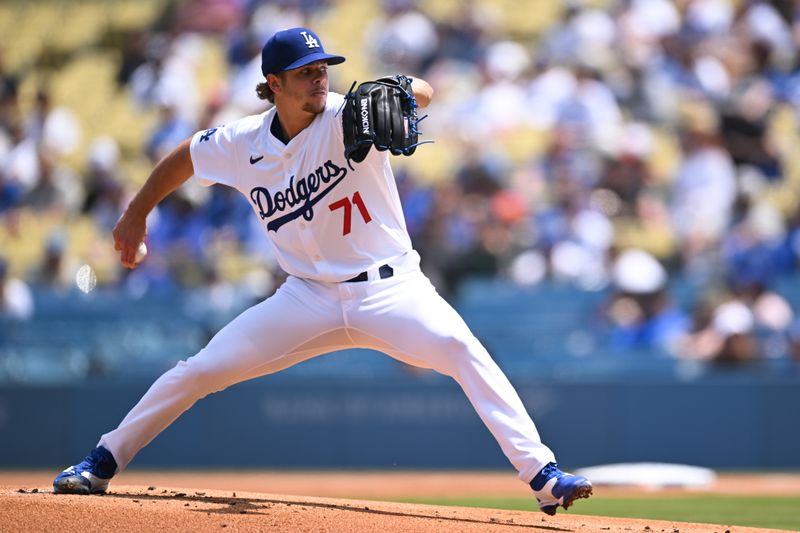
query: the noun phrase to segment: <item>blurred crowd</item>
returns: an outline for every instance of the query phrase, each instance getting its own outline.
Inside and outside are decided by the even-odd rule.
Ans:
[[[399,159],[396,174],[411,237],[424,260],[423,267],[443,294],[456,301],[461,282],[475,276],[504,277],[525,287],[552,281],[584,291],[607,291],[608,297],[591,321],[614,349],[728,363],[768,359],[800,360],[800,322],[786,280],[800,281],[800,165],[795,144],[800,106],[800,7],[788,0],[651,0],[565,1],[560,17],[532,35],[509,33],[507,17],[489,2],[464,0],[453,18],[435,19],[415,0],[383,0],[351,49],[331,51],[363,57],[374,76],[398,72],[426,78],[438,91],[422,130],[439,145],[423,146],[414,157],[442,149],[453,166],[430,178]],[[194,131],[265,110],[253,91],[260,78],[260,47],[278,28],[311,25],[325,38],[340,5],[324,0],[188,0],[169,3],[154,25],[129,32],[120,43],[116,82],[140,109],[158,109],[159,118],[142,149],[152,164]],[[120,169],[121,153],[113,137],[93,139],[83,168],[68,168],[60,159],[75,146],[79,128],[69,110],[52,105],[44,86],[27,113],[20,111],[15,73],[4,69],[0,57],[0,217],[7,233],[25,238],[18,222],[21,211],[56,211],[87,218],[107,235],[134,190]],[[231,189],[190,184],[164,201],[149,221],[149,258],[132,274],[121,269],[105,283],[141,292],[200,285],[227,303],[235,292],[253,298],[269,294],[281,277],[246,199]],[[39,266],[14,278],[0,262],[0,298],[5,312],[25,317],[25,288],[74,284],[62,234],[53,233]],[[224,43],[227,71],[212,91],[202,92],[197,79],[199,35],[216,35]],[[219,273],[219,254],[238,254],[255,260],[261,270],[234,284]],[[333,90],[345,91],[351,80],[337,79],[333,71]],[[689,299],[674,292],[676,280],[688,288]]]

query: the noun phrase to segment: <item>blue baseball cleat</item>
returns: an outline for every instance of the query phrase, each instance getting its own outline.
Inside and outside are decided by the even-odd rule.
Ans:
[[[551,462],[542,469],[530,483],[538,501],[540,510],[549,515],[555,515],[559,505],[566,509],[577,499],[590,497],[592,493],[592,485],[590,481],[583,477],[563,472],[558,469],[557,463]]]
[[[85,495],[105,492],[109,482],[116,472],[117,464],[112,454],[105,447],[99,446],[90,452],[82,462],[66,469],[54,479],[53,486],[55,494],[78,494]]]

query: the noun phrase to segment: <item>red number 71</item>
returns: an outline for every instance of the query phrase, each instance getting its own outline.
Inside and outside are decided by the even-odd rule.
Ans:
[[[351,201],[347,196],[328,205],[330,211],[334,211],[340,208],[344,208],[343,229],[343,235],[347,235],[351,232],[352,224],[352,205],[355,204],[365,223],[369,223],[371,221],[371,217],[365,205],[359,192],[355,192]]]

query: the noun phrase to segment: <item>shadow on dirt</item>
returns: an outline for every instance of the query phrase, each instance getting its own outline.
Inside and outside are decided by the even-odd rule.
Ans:
[[[443,516],[435,511],[431,514],[419,513],[411,513],[378,509],[367,506],[347,504],[336,504],[308,501],[296,501],[279,499],[208,496],[201,492],[193,495],[181,492],[163,490],[161,493],[150,491],[144,493],[112,492],[106,493],[107,497],[120,498],[143,501],[182,501],[188,503],[216,504],[220,508],[186,509],[189,511],[216,514],[255,514],[268,515],[271,508],[279,506],[297,508],[301,510],[308,508],[324,509],[389,516],[396,517],[430,519],[454,523],[467,523],[493,525],[503,525],[513,527],[562,532],[574,531],[571,529],[546,525],[523,524],[514,522],[513,519],[494,519],[484,520],[462,517]]]

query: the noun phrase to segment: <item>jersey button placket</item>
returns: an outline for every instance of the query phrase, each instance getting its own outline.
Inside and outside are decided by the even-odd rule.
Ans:
[[[318,249],[313,241],[311,236],[310,225],[302,217],[296,222],[296,227],[293,231],[296,235],[299,242],[308,258],[318,262],[319,257],[316,253]],[[290,152],[284,152],[283,156],[283,164],[285,179],[287,185],[295,174],[295,170],[288,159],[292,156]],[[316,265],[318,269],[320,265]]]
[[[323,261],[324,258],[320,248],[314,238],[314,233],[312,230],[312,223],[307,221],[301,217],[296,226],[298,238],[309,259],[315,262],[315,266],[318,272],[324,275],[329,274],[327,266]]]
[[[302,231],[301,229],[300,234],[305,249],[308,250],[311,260],[315,261],[317,271],[326,276],[331,274],[329,262],[327,263],[325,256],[315,239],[313,231]]]
[[[304,231],[308,229],[309,225],[305,220],[301,218],[297,225],[299,229]],[[294,168],[288,167],[286,171],[286,175],[292,177],[290,176],[295,176],[295,181],[297,177]],[[287,158],[291,154],[284,154],[284,157]],[[303,237],[301,234],[301,238]]]

